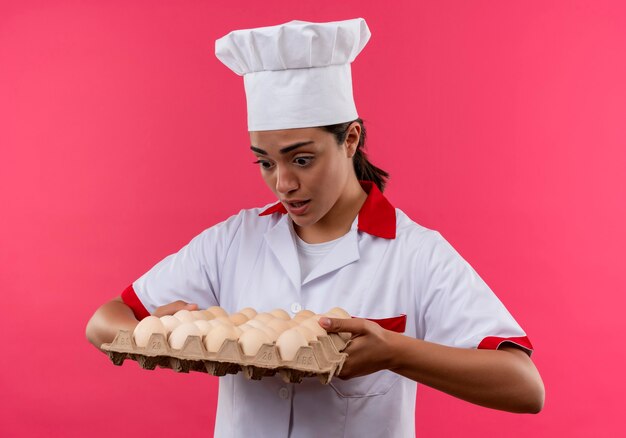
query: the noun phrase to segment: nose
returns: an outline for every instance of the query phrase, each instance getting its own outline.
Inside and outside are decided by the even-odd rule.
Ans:
[[[296,190],[299,188],[299,184],[297,178],[293,172],[289,170],[287,166],[280,166],[277,168],[276,179],[276,188],[277,192],[283,194],[287,194]]]

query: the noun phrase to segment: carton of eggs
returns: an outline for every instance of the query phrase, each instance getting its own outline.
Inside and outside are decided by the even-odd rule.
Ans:
[[[301,310],[293,318],[283,309],[260,311],[247,307],[231,314],[221,307],[214,306],[207,309],[193,311],[183,310],[159,318],[152,316],[143,319],[132,332],[120,331],[113,343],[102,346],[114,363],[121,364],[127,358],[137,360],[143,368],[153,369],[157,366],[172,369],[179,372],[200,371],[216,375],[241,372],[248,378],[258,379],[280,373],[286,381],[299,382],[304,377],[317,375],[323,383],[328,383],[334,375],[338,374],[346,357],[342,351],[349,341],[349,334],[329,334],[319,324],[320,317],[351,318],[347,311],[337,307],[319,315],[309,310]]]

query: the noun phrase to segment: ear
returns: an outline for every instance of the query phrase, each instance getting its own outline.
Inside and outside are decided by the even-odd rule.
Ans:
[[[345,142],[346,148],[347,157],[352,158],[355,154],[357,150],[359,142],[361,131],[361,125],[357,122],[353,122],[348,129]]]

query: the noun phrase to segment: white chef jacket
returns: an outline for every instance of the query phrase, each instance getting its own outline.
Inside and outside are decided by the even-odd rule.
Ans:
[[[261,209],[247,209],[202,232],[176,253],[165,258],[126,289],[121,296],[140,319],[162,305],[179,299],[206,307],[220,305],[230,313],[249,306],[260,312],[283,308],[294,314],[305,308],[321,314],[338,305],[354,316],[385,320],[383,326],[404,331],[405,335],[449,346],[467,348],[497,348],[504,343],[515,344],[530,354],[532,347],[525,333],[482,279],[439,233],[418,225],[399,209],[393,207],[372,182],[360,182],[369,194],[350,230],[305,279],[301,279],[292,221],[280,203]],[[279,376],[256,381],[248,380],[241,374],[220,377],[215,437],[407,437],[415,435],[414,418],[417,383],[385,369],[371,375],[345,380],[334,378],[329,385],[323,385],[316,378],[306,379],[301,384],[285,384]]]

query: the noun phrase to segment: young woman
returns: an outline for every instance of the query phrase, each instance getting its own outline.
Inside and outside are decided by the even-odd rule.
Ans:
[[[382,195],[387,174],[367,161],[364,151],[365,129],[353,105],[348,67],[370,37],[363,19],[329,23],[290,22],[282,25],[234,32],[217,41],[216,51],[221,61],[245,77],[251,147],[264,180],[279,202],[258,209],[246,209],[201,233],[177,253],[165,258],[117,297],[98,309],[87,326],[87,337],[97,347],[112,340],[119,329],[131,329],[147,314],[161,316],[185,309],[220,305],[230,313],[249,306],[261,311],[282,308],[294,313],[306,308],[320,313],[338,305],[353,315],[352,319],[321,318],[320,323],[327,331],[353,333],[342,375],[326,386],[311,378],[299,384],[285,384],[279,377],[250,382],[240,375],[221,377],[215,436],[413,436],[417,381],[478,405],[514,412],[537,413],[543,408],[544,390],[540,376],[529,357],[532,348],[525,333],[467,262],[437,232],[419,226]]]

